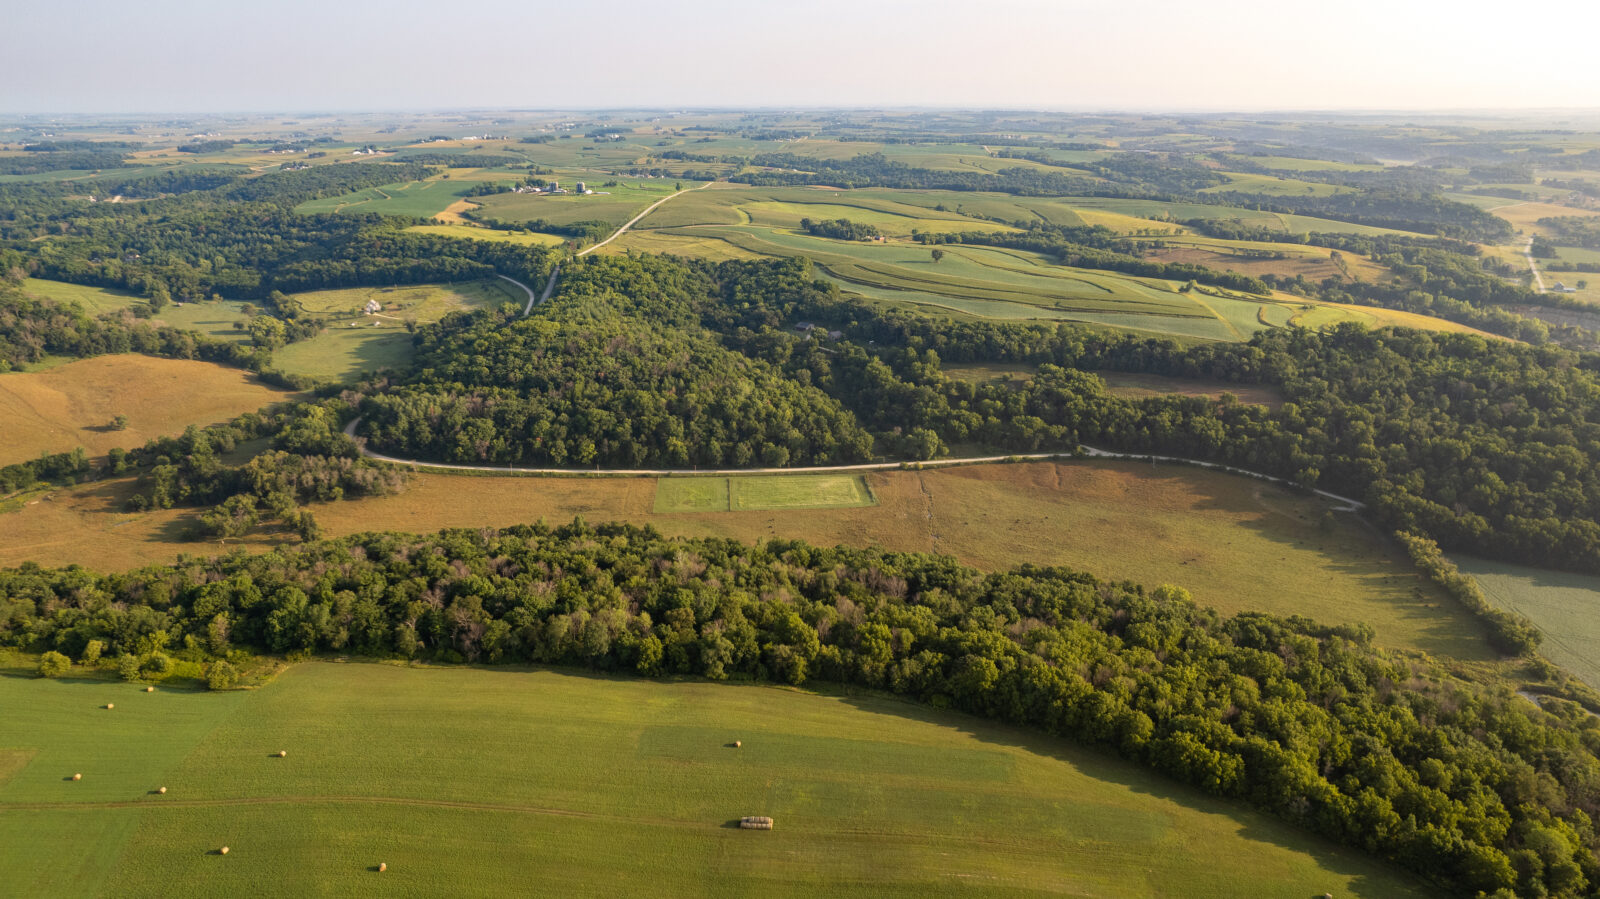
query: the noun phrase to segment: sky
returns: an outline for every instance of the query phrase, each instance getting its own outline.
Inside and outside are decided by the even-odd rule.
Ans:
[[[10,0],[1,37],[0,113],[123,113],[264,111],[740,107],[959,107],[1156,111],[1521,109],[1600,108],[1600,1],[1578,0],[1486,4],[1476,0],[1351,0],[1333,5],[1257,0],[785,0],[608,0],[604,4],[537,0],[285,0],[246,4],[233,0]]]

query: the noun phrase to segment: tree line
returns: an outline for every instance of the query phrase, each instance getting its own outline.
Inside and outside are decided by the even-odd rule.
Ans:
[[[377,533],[105,575],[78,568],[50,570],[32,566],[0,572],[0,644],[82,660],[106,658],[136,680],[184,663],[211,667],[236,652],[329,652],[452,663],[541,662],[639,674],[855,684],[1020,725],[1103,748],[1215,795],[1241,800],[1293,824],[1387,859],[1458,895],[1579,896],[1600,878],[1593,818],[1600,808],[1600,722],[1570,702],[1548,698],[1541,708],[1510,691],[1463,682],[1429,659],[1395,656],[1372,646],[1370,629],[1249,613],[1224,618],[1171,585],[1150,590],[1061,568],[1026,566],[986,575],[939,556],[811,546],[799,541],[666,540],[650,529],[580,523],[446,531],[434,536]]]

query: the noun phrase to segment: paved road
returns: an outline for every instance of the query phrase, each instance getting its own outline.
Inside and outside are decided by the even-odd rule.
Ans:
[[[581,251],[577,255],[581,257],[589,254],[611,242],[624,234],[635,224],[663,203],[691,190],[700,190],[710,186],[713,182],[707,182],[698,187],[678,191],[659,200],[652,204],[632,219],[623,225],[609,237]]]
[[[718,469],[616,469],[538,468],[441,463],[404,459],[373,452],[358,439],[359,451],[365,458],[423,469],[473,471],[491,473],[620,477],[702,475],[721,476],[844,473],[899,470],[908,463],[895,462],[809,467]],[[1081,446],[1082,455],[1093,458],[1140,461],[1157,461],[1197,466],[1231,473],[1292,487],[1296,485],[1289,480],[1216,463],[1143,453],[1126,453],[1107,451]],[[1031,453],[942,459],[911,463],[919,469],[1023,461],[1044,461],[1079,458],[1074,453]],[[1361,511],[1366,505],[1355,499],[1316,489],[1313,493],[1340,504],[1338,511]],[[344,433],[354,439],[359,416],[344,427]]]
[[[1532,252],[1533,237],[1530,235],[1525,251],[1526,258],[1532,272],[1537,293],[1542,293],[1546,291],[1546,286],[1539,270]]]

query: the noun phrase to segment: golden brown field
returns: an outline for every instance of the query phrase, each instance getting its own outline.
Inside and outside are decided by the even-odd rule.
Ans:
[[[1473,661],[1491,657],[1476,624],[1420,579],[1405,559],[1358,518],[1328,511],[1328,504],[1262,482],[1196,468],[1128,463],[1068,462],[977,466],[921,472],[897,471],[867,475],[878,506],[844,509],[654,514],[654,479],[503,478],[417,473],[405,494],[312,507],[330,537],[371,530],[430,531],[446,527],[502,526],[535,521],[614,520],[653,525],[666,534],[758,540],[772,537],[947,554],[981,569],[999,570],[1021,563],[1057,564],[1152,585],[1168,582],[1185,586],[1202,603],[1227,612],[1253,610],[1306,615],[1325,622],[1370,622],[1383,644]],[[0,565],[81,563],[104,570],[221,551],[217,544],[175,542],[193,511],[131,515],[118,512],[126,484],[117,482],[65,490],[0,519]]]
[[[131,354],[89,358],[34,373],[0,374],[0,464],[10,464],[82,446],[92,455],[102,455],[113,447],[134,448],[155,437],[180,433],[190,424],[207,426],[288,398],[294,394],[262,383],[247,371],[199,361],[166,359]],[[129,423],[123,431],[106,427],[117,414],[127,415]]]

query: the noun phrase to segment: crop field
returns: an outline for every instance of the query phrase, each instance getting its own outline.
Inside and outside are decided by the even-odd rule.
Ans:
[[[0,759],[0,870],[18,895],[164,897],[180,882],[186,895],[223,897],[256,894],[367,896],[503,895],[537,888],[552,895],[813,896],[823,892],[886,896],[1049,894],[1069,896],[1430,895],[1422,886],[1372,860],[1063,740],[875,696],[827,696],[776,687],[640,679],[529,669],[429,668],[315,662],[296,665],[255,690],[213,693],[85,679],[38,680],[13,669],[0,679]],[[730,823],[749,813],[773,816],[773,831],[742,831]]]
[[[438,214],[465,196],[467,192],[477,185],[475,181],[458,179],[405,182],[377,187],[335,197],[308,201],[295,208],[297,212],[309,214],[320,213],[358,212],[400,216],[429,217]]]
[[[800,509],[851,508],[874,505],[876,500],[860,476],[844,474],[822,474],[818,475],[774,475],[723,477],[676,477],[659,479],[652,511],[657,514],[727,511],[764,511]]]
[[[1384,165],[1347,163],[1326,160],[1277,156],[1249,156],[1249,161],[1266,168],[1283,171],[1299,172],[1322,171],[1358,172],[1373,172],[1383,170]]]
[[[420,225],[409,227],[408,231],[444,237],[493,241],[529,245],[552,246],[563,244],[567,239],[557,235],[534,232],[507,231],[457,224],[445,225]]]
[[[409,364],[414,350],[412,335],[397,322],[363,321],[352,326],[343,322],[334,324],[313,338],[288,345],[272,353],[272,366],[286,373],[327,381],[348,382],[367,372],[373,372],[386,368],[401,368]]]
[[[1273,196],[1296,197],[1317,197],[1354,192],[1355,189],[1332,184],[1250,173],[1221,172],[1228,180],[1227,184],[1201,189],[1199,193],[1247,192]]]
[[[855,242],[834,240],[758,224],[682,226],[648,232],[702,241],[719,240],[750,254],[766,256],[806,256],[844,289],[888,304],[910,306],[929,313],[1010,321],[1064,321],[1205,340],[1244,340],[1260,329],[1292,323],[1320,328],[1348,320],[1372,325],[1397,324],[1451,331],[1468,330],[1450,322],[1374,308],[1327,304],[1283,294],[1269,297],[1238,293],[1205,286],[1183,293],[1181,283],[1057,265],[1040,255],[1025,251],[969,245],[945,245],[943,260],[934,263],[928,247],[902,242]],[[628,234],[618,245],[636,249]],[[692,245],[675,251],[692,252]]]
[[[617,226],[626,222],[653,203],[676,192],[673,181],[621,178],[619,184],[605,188],[598,176],[582,178],[596,194],[590,195],[497,194],[473,199],[483,206],[482,217],[512,222],[543,220],[556,225],[587,221],[604,221]],[[560,178],[562,187],[571,190],[577,179]],[[684,182],[683,187],[693,186],[693,182]]]
[[[234,326],[245,317],[242,302],[224,300],[170,304],[151,317],[153,321],[182,329],[196,331],[217,339],[243,342],[248,339],[248,332]],[[33,278],[24,280],[23,288],[26,293],[54,301],[78,303],[89,315],[97,315],[145,304],[143,297],[123,291]]]
[[[1526,616],[1538,626],[1544,637],[1540,652],[1593,687],[1600,688],[1600,577],[1526,567],[1459,556],[1453,558],[1461,570],[1474,576],[1492,603]]]
[[[0,466],[26,461],[45,453],[67,452],[81,445],[94,457],[116,447],[133,448],[159,436],[181,433],[186,426],[214,424],[293,396],[287,392],[260,383],[250,372],[202,361],[169,359],[130,354],[93,357],[34,372],[0,374]],[[108,425],[116,415],[127,415],[127,429],[113,430]]]
[[[316,291],[294,294],[292,298],[309,314],[339,318],[338,322],[330,323],[330,328],[347,327],[351,320],[368,328],[375,320],[433,322],[452,311],[495,307],[507,302],[523,304],[526,298],[519,289],[499,279],[486,279],[478,281],[398,287],[367,287]],[[382,312],[367,317],[362,311],[370,300],[376,300],[383,308]]]
[[[1540,218],[1574,216],[1585,217],[1600,216],[1600,211],[1539,202],[1521,202],[1501,200],[1501,204],[1490,207],[1487,211],[1509,222],[1514,228],[1529,234],[1547,234],[1549,230],[1537,224]]]

